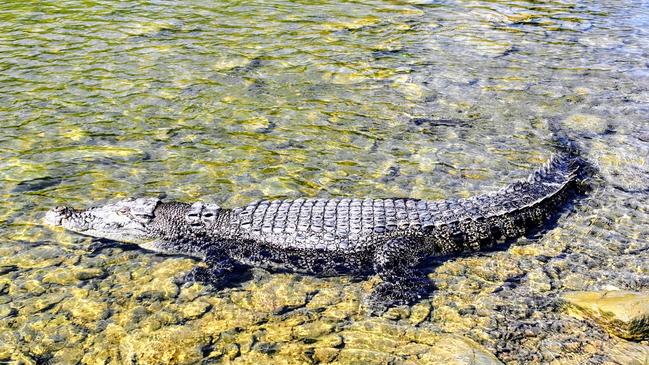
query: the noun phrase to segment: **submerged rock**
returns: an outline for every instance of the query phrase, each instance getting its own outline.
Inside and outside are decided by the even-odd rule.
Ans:
[[[584,114],[573,114],[563,120],[562,125],[566,128],[578,132],[589,132],[598,134],[603,133],[609,128],[607,121],[598,116],[594,115]]]
[[[100,300],[89,298],[70,298],[65,301],[62,306],[62,309],[70,314],[73,318],[75,320],[83,324],[88,324],[88,322],[93,322],[105,318],[108,314],[109,309],[107,303],[99,301]]]
[[[611,360],[616,363],[628,365],[644,365],[648,363],[649,357],[649,346],[643,344],[625,341],[621,340],[620,342],[613,346],[609,354]]]
[[[435,351],[430,351],[420,357],[425,363],[434,364],[457,365],[468,365],[472,364],[491,365],[502,365],[503,363],[481,346],[468,338],[450,335],[446,335],[441,337],[434,347]]]
[[[568,312],[579,317],[585,316],[592,319],[601,325],[609,332],[620,337],[636,341],[649,339],[649,292],[615,291],[593,292],[583,291],[565,293],[562,297],[567,305]]]
[[[42,282],[46,283],[64,285],[76,285],[79,281],[86,280],[103,276],[105,274],[103,270],[99,268],[83,268],[76,266],[66,267],[58,267],[47,272],[43,277]]]
[[[208,347],[212,340],[209,335],[181,326],[169,326],[150,333],[143,331],[136,331],[127,335],[126,339],[121,344],[123,353],[128,354],[127,358],[135,359],[137,363],[148,364],[195,364],[204,358],[204,349]]]
[[[186,320],[190,320],[195,319],[201,316],[207,312],[212,307],[210,303],[207,303],[203,301],[197,300],[182,306],[180,310],[182,317]]]

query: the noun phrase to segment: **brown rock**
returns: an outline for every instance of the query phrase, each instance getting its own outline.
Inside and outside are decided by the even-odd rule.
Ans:
[[[610,360],[617,364],[632,365],[646,365],[649,361],[649,346],[642,344],[621,340],[614,345],[608,354]]]
[[[317,361],[323,363],[328,363],[332,361],[338,356],[339,350],[335,348],[316,348],[314,351],[313,359]]]
[[[468,365],[472,364],[491,365],[502,365],[502,362],[477,343],[467,338],[450,335],[440,337],[434,346],[434,350],[420,356],[422,363],[452,365]]]
[[[598,323],[611,333],[620,337],[636,341],[649,339],[649,292],[615,291],[594,292],[588,291],[567,292],[562,297],[566,304],[567,312],[578,317],[587,317]]]

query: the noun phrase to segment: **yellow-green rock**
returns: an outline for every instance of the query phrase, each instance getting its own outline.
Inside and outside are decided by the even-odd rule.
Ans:
[[[649,292],[615,291],[594,292],[588,291],[566,292],[562,297],[566,304],[568,312],[578,317],[588,317],[603,326],[609,332],[620,337],[632,340],[649,340]]]
[[[87,298],[74,298],[74,297],[64,301],[62,304],[62,309],[70,313],[73,318],[82,323],[93,322],[105,318],[108,312],[108,307],[107,303],[98,300]]]
[[[608,354],[610,359],[611,360],[618,364],[631,365],[644,365],[649,364],[649,345],[643,344],[621,340],[613,346]]]
[[[327,363],[332,361],[338,356],[339,350],[335,348],[316,348],[314,351],[313,359],[317,361],[323,363]]]
[[[608,122],[599,116],[587,114],[573,114],[562,121],[563,126],[574,131],[579,132],[586,132],[603,133],[608,127]]]
[[[134,292],[138,298],[142,298],[165,299],[173,298],[177,296],[179,292],[178,286],[173,282],[172,278],[167,279],[161,278],[154,278],[154,279],[138,288],[135,288]]]
[[[502,365],[502,362],[477,343],[467,338],[457,336],[447,335],[442,337],[434,344],[434,349],[420,356],[422,363],[431,364],[458,365],[471,365],[475,364],[486,365]]]
[[[189,303],[180,308],[181,314],[185,320],[189,320],[194,319],[199,317],[205,313],[211,308],[211,305],[212,304],[197,300]]]
[[[129,334],[121,343],[121,350],[124,357],[137,360],[137,363],[146,364],[194,364],[203,359],[203,350],[210,342],[209,336],[182,326],[170,326],[151,333],[137,332]]]
[[[42,282],[46,283],[64,285],[69,285],[77,283],[78,281],[85,280],[102,276],[104,274],[103,270],[96,268],[81,268],[77,266],[71,267],[61,267],[49,270],[43,277]]]

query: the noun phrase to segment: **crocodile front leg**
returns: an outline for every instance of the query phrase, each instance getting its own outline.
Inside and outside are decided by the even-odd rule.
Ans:
[[[208,267],[201,266],[197,266],[177,280],[177,284],[182,285],[189,284],[195,282],[199,282],[204,284],[208,284],[217,289],[225,286],[229,282],[228,277],[236,271],[243,268],[243,267],[230,258],[224,255],[220,255],[218,256],[209,256],[204,260]]]
[[[394,238],[383,244],[376,252],[374,258],[374,269],[383,281],[371,293],[367,301],[371,311],[375,313],[381,313],[393,306],[413,304],[426,295],[432,288],[432,284],[425,275],[413,268],[421,259],[417,254],[416,248],[421,247],[420,239],[410,238]]]

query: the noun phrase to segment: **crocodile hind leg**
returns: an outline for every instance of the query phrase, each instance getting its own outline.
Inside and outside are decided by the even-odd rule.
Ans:
[[[432,284],[425,275],[413,267],[421,260],[416,249],[422,246],[417,238],[394,238],[383,244],[374,255],[374,270],[383,281],[371,293],[367,301],[370,308],[374,313],[380,313],[393,306],[413,304],[426,295],[432,288]]]

